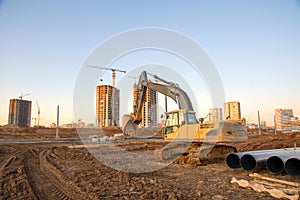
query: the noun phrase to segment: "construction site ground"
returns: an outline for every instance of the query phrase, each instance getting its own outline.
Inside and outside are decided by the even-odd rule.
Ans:
[[[59,138],[66,138],[66,140],[55,140],[56,130],[47,128],[23,128],[4,126],[0,128],[0,199],[274,199],[267,193],[261,193],[248,189],[244,189],[235,184],[230,184],[231,178],[250,180],[249,172],[239,169],[231,169],[226,166],[225,161],[221,159],[213,163],[196,165],[192,164],[183,164],[173,163],[159,170],[145,173],[128,173],[116,170],[104,165],[91,155],[86,148],[68,148],[68,146],[81,145],[76,129],[59,129]],[[297,132],[288,134],[265,134],[260,136],[255,134],[249,137],[248,142],[235,144],[238,151],[245,151],[300,146],[300,136]],[[166,144],[162,139],[155,139],[150,141],[146,139],[129,139],[121,141],[116,145],[136,152],[160,148]],[[285,174],[273,175],[267,170],[257,172],[265,176],[287,181],[300,182],[300,180]],[[116,128],[102,130],[101,134],[111,136],[122,131]],[[94,129],[88,129],[79,132],[89,135],[97,134]]]

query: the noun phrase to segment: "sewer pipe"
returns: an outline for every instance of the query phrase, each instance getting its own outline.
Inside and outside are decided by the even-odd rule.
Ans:
[[[268,158],[266,165],[268,170],[275,174],[281,173],[285,171],[285,165],[286,161],[292,158],[296,158],[299,159],[300,157],[300,151],[294,150],[289,151],[280,153],[277,155],[272,156]]]
[[[285,163],[285,171],[290,175],[296,177],[300,177],[300,159],[296,158],[292,158],[288,159]]]
[[[264,151],[256,153],[249,152],[248,154],[245,154],[241,157],[240,162],[242,168],[248,171],[252,171],[261,169],[266,167],[267,161],[270,157],[277,155],[283,154],[289,152],[289,153],[297,151],[299,152],[300,150],[300,148],[288,148],[284,149],[278,149],[266,151],[264,153]]]

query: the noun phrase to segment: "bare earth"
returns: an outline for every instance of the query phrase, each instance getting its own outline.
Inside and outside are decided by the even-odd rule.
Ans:
[[[79,140],[67,141],[44,140],[42,141],[28,140],[24,142],[7,140],[7,138],[55,138],[55,129],[44,129],[0,127],[0,195],[1,199],[273,199],[269,194],[256,192],[249,189],[244,189],[229,182],[233,178],[250,180],[249,173],[241,169],[232,170],[227,167],[223,159],[215,163],[203,165],[179,164],[173,163],[162,169],[152,172],[137,174],[121,172],[105,166],[92,156],[85,148],[73,149],[68,148],[68,146],[83,144]],[[296,134],[254,136],[250,137],[247,143],[236,144],[238,151],[279,148],[300,145],[300,134]],[[130,140],[120,141],[118,145],[139,152],[162,147],[165,143],[160,140],[156,142],[150,142],[146,140]],[[291,177],[285,174],[274,175],[265,170],[259,172],[261,175],[300,183],[299,179]],[[61,129],[59,138],[78,138],[77,134],[75,129]],[[104,130],[104,135],[111,135],[120,132],[119,128],[112,130]],[[92,135],[94,131],[86,131]]]

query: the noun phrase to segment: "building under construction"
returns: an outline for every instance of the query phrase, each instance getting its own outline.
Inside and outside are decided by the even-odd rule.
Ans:
[[[157,92],[148,88],[146,90],[146,94],[142,112],[143,113],[142,116],[141,126],[146,127],[153,127],[157,126]],[[134,105],[137,97],[137,86],[138,85],[134,84],[133,93],[133,101]]]
[[[241,115],[240,102],[235,101],[233,102],[225,102],[224,105],[224,113],[225,119],[228,119],[237,120],[241,119]]]
[[[17,99],[10,99],[9,111],[8,122],[9,124],[13,124],[18,126],[29,127],[31,123],[31,106],[32,102],[27,100]]]
[[[119,108],[120,96],[120,91],[116,88],[112,86],[108,85],[98,85],[96,89],[96,120],[99,127],[114,126],[118,126],[119,124],[119,114],[120,106]]]

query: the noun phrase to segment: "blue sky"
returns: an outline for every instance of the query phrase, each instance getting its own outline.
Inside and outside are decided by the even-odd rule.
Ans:
[[[22,93],[33,93],[25,99],[33,100],[33,108],[32,117],[36,116],[36,110],[35,101],[39,101],[41,109],[41,122],[47,126],[56,119],[56,105],[61,106],[61,124],[73,121],[73,110],[72,106],[74,85],[82,63],[93,49],[108,38],[121,32],[133,29],[147,27],[158,27],[171,29],[182,33],[190,37],[203,47],[214,62],[223,81],[227,101],[237,100],[241,102],[243,116],[251,122],[256,122],[257,109],[261,111],[261,118],[271,125],[275,107],[293,108],[295,116],[300,116],[300,95],[298,91],[300,70],[300,0],[249,0],[171,1],[108,1],[36,1],[11,1],[0,1],[0,64],[1,69],[0,78],[1,82],[0,93],[0,124],[7,124],[9,98],[16,98]],[[209,107],[206,95],[204,105],[198,105],[201,117]],[[129,65],[129,61],[122,63],[122,59],[117,63],[124,66]],[[106,77],[111,77],[109,72]]]

